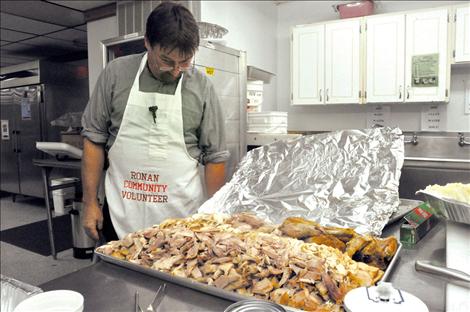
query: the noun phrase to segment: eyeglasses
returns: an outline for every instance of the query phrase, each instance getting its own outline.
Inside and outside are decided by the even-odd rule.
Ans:
[[[173,71],[177,69],[181,72],[184,72],[189,71],[193,69],[195,64],[194,61],[194,55],[192,58],[180,64],[176,65],[175,66],[173,61],[169,61],[163,60],[159,56],[160,62],[164,65],[159,67],[159,71],[166,72]]]

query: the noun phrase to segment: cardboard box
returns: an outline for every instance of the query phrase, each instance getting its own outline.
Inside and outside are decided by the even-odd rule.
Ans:
[[[423,203],[411,211],[404,217],[404,221],[400,228],[400,240],[404,247],[412,247],[420,240],[437,224],[438,220],[433,210],[427,203]]]

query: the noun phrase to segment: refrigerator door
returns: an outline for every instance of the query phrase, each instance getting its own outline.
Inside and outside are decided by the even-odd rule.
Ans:
[[[17,194],[20,193],[18,158],[17,160],[18,154],[16,153],[17,147],[16,124],[16,117],[19,113],[19,107],[14,102],[14,93],[15,89],[2,89],[1,92],[0,111],[1,127],[1,144],[0,152],[1,156],[0,163],[1,170],[0,189],[3,191]]]
[[[18,148],[17,149],[20,179],[20,186],[21,194],[37,197],[43,197],[44,190],[40,186],[42,182],[41,168],[33,165],[32,159],[44,158],[42,152],[36,149],[36,142],[43,141],[41,126],[42,108],[41,93],[42,89],[41,85],[30,86],[21,87],[15,88],[15,102],[20,108],[18,116],[17,114]]]
[[[236,169],[236,167],[246,152],[244,121],[246,118],[246,112],[245,108],[246,98],[246,66],[244,54],[228,48],[226,52],[223,47],[216,48],[214,47],[201,45],[195,57],[195,65],[198,70],[207,76],[212,83],[219,99],[223,113],[225,124],[225,139],[227,148],[230,153],[230,157],[226,164],[226,176],[227,182],[231,178]]]

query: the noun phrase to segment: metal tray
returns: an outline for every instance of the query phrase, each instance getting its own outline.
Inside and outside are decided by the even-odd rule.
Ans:
[[[470,205],[453,199],[445,198],[433,193],[429,193],[423,190],[421,190],[415,193],[419,194],[423,194],[426,200],[432,208],[436,211],[437,215],[442,217],[445,219],[450,220],[461,223],[470,224]]]
[[[388,225],[394,223],[402,218],[409,212],[416,207],[423,203],[423,201],[417,200],[408,199],[404,199],[400,198],[400,201],[398,209],[391,215],[387,224]]]
[[[1,298],[0,311],[5,312],[13,312],[16,307],[24,300],[36,294],[42,293],[44,291],[42,289],[9,277],[0,274],[1,278]]]
[[[391,273],[397,261],[399,255],[402,249],[402,244],[398,239],[398,247],[396,252],[385,271],[383,276],[381,280],[379,281],[387,282],[385,281],[389,280]]]
[[[137,264],[122,260],[106,255],[95,250],[95,254],[104,261],[110,263],[135,271],[151,276],[185,287],[191,288],[208,294],[236,302],[239,301],[248,299],[252,299],[255,297],[241,295],[232,291],[228,291],[212,286],[189,279],[176,276],[153,269],[144,267]],[[393,258],[385,271],[381,281],[387,281],[396,262],[399,254],[402,248],[402,244],[398,241],[398,248]],[[283,305],[282,306],[288,311],[297,312],[301,312],[302,310]]]

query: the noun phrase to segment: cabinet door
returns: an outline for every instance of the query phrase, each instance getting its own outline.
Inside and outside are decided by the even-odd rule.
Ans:
[[[447,9],[433,11],[410,14],[406,16],[406,46],[405,69],[406,92],[405,102],[413,102],[446,101],[446,94],[448,63],[448,34]]]
[[[292,105],[324,104],[324,25],[315,25],[313,26],[301,26],[293,28],[292,37],[292,72],[292,77],[291,81],[292,85]]]
[[[327,104],[344,103],[360,103],[360,97],[360,22],[358,18],[354,20],[344,21],[327,24],[325,30],[325,99]]]
[[[395,16],[376,17],[366,18],[367,28],[366,34],[367,42],[367,59],[366,63],[367,71],[367,79],[366,86],[367,102],[402,102],[404,89],[404,68],[405,52],[404,48],[405,38],[405,15],[397,15]]]
[[[465,7],[457,8],[455,14],[455,62],[470,62],[470,6]]]

